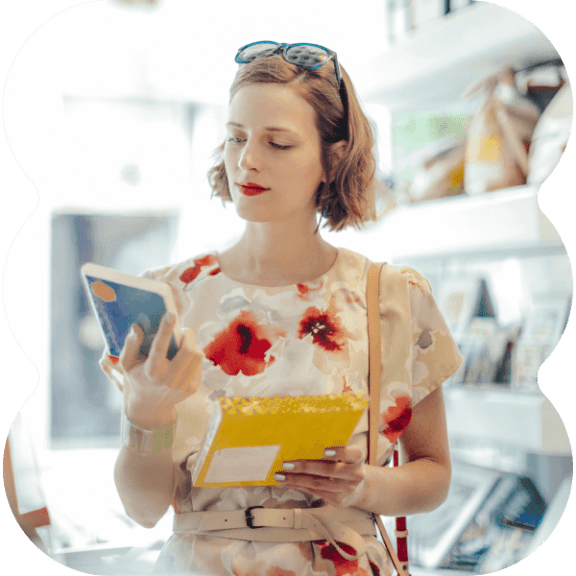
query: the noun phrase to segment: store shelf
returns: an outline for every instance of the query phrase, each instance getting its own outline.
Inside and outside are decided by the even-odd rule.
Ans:
[[[516,447],[528,452],[562,455],[571,455],[570,443],[563,423],[555,408],[547,398],[536,391],[532,393],[524,393],[519,390],[451,386],[445,389],[446,410],[449,414],[449,432],[451,436],[472,437],[496,442],[500,445]]]
[[[399,260],[432,258],[441,259],[465,256],[469,258],[515,255],[528,255],[532,256],[566,251],[556,230],[538,207],[537,187],[523,186],[475,196],[460,196],[401,207],[390,213],[382,222],[382,241],[402,247],[393,252]],[[422,238],[434,238],[434,242],[422,242]]]
[[[519,70],[547,61],[559,59],[559,55],[547,37],[535,26],[519,15],[505,8],[493,4],[480,2],[441,18],[436,24],[420,31],[396,45],[373,62],[372,67],[379,72],[359,87],[365,100],[378,102],[397,109],[404,108],[414,109],[418,106],[460,99],[463,92],[472,82],[497,71],[508,65]]]
[[[483,258],[491,259],[512,256],[533,256],[565,254],[566,250],[556,230],[538,206],[537,187],[523,186],[472,196],[464,195],[431,201],[400,206],[390,212],[380,221],[364,230],[338,233],[334,241],[341,246],[363,253],[376,261],[385,259],[392,263],[417,263],[423,260],[444,260],[464,257],[468,260]]]
[[[410,262],[417,266],[419,262],[426,260],[427,262],[436,261],[445,261],[466,258],[470,261],[487,260],[495,260],[510,257],[536,257],[560,255],[566,255],[566,249],[564,245],[560,240],[556,241],[548,241],[537,240],[516,243],[512,242],[500,245],[481,247],[481,246],[476,249],[454,250],[448,250],[432,254],[411,254],[401,255],[396,258],[397,262],[405,263]]]

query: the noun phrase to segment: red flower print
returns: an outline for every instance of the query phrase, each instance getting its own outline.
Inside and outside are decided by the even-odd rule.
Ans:
[[[344,385],[342,391],[343,394],[345,394],[353,391],[352,387],[349,386],[345,378],[344,379]]]
[[[236,375],[240,372],[247,376],[259,374],[265,370],[266,366],[274,361],[273,357],[267,362],[265,358],[266,353],[272,346],[271,340],[286,334],[269,326],[259,325],[253,314],[242,310],[238,316],[203,349],[207,358],[229,375]]]
[[[413,278],[408,280],[408,284],[413,287],[419,290],[423,295],[427,292],[432,292],[431,286],[427,278],[414,269],[407,267],[403,267],[405,268],[401,268],[400,273],[405,274]]]
[[[332,562],[334,566],[336,576],[356,575],[359,576],[368,576],[368,572],[364,569],[358,566],[359,560],[348,560],[341,556],[335,546],[325,541],[314,541],[314,544],[321,545],[321,557]],[[338,545],[348,554],[355,554],[356,552],[352,546],[338,541]]]
[[[372,571],[373,576],[380,576],[380,571],[377,565],[372,562],[369,562],[370,567]]]
[[[337,291],[341,292],[344,297],[344,301],[349,305],[361,305],[361,300],[359,296],[355,292],[345,289],[342,288]]]
[[[323,286],[324,282],[321,280],[319,280],[316,286],[311,286],[308,284],[297,284],[297,288],[299,293],[298,296],[300,299],[305,300],[309,299],[309,294],[316,291],[320,290]]]
[[[191,267],[185,270],[180,277],[180,280],[187,285],[183,288],[186,289],[188,284],[195,280],[200,273],[202,268],[206,266],[210,266],[216,263],[216,258],[212,255],[207,255],[194,261],[194,266]],[[211,274],[214,272],[213,270]]]
[[[345,335],[336,314],[329,311],[322,312],[314,307],[310,307],[306,311],[299,324],[298,336],[301,339],[310,334],[313,336],[313,343],[328,351],[341,351],[345,343]]]
[[[412,408],[410,407],[411,399],[409,396],[398,396],[395,400],[396,405],[389,408],[383,416],[383,420],[388,426],[381,432],[393,445],[408,426],[410,422],[412,414]]]

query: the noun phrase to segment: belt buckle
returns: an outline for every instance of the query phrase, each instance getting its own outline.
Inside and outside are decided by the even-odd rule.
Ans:
[[[251,506],[253,507],[248,507],[245,511],[246,523],[249,528],[254,529],[263,528],[263,526],[253,526],[253,523],[254,517],[251,513],[252,509],[263,508],[265,507],[261,506]]]

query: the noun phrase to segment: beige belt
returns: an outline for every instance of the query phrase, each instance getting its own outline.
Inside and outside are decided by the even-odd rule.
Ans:
[[[355,560],[366,552],[365,541],[361,535],[377,536],[372,514],[357,508],[338,509],[330,506],[308,509],[278,509],[255,506],[244,510],[228,511],[204,511],[176,514],[174,518],[174,531],[244,540],[271,542],[298,542],[320,540],[328,540],[345,559]],[[351,554],[342,549],[338,542],[350,545],[357,553]]]

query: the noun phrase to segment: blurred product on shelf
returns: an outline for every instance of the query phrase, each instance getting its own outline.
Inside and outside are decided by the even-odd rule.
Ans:
[[[431,569],[454,569],[479,574],[483,574],[499,570],[516,563],[526,556],[530,543],[547,512],[547,503],[533,480],[524,475],[499,471],[470,464],[465,465],[454,461],[452,481],[447,500],[437,509],[429,513],[410,517],[411,557],[413,565]]]
[[[447,277],[439,287],[438,305],[459,347],[464,360],[460,368],[449,380],[449,385],[503,385],[537,391],[537,373],[542,364],[551,353],[559,341],[566,326],[571,305],[570,294],[559,295],[549,294],[536,300],[522,322],[514,322],[504,325],[499,321],[488,290],[487,282],[479,276],[472,275],[455,278]]]
[[[499,326],[489,293],[486,281],[481,277],[471,276],[462,278],[448,279],[442,283],[439,299],[439,306],[459,347],[464,360],[458,371],[451,377],[450,382],[456,384],[482,384],[505,383],[497,379],[507,376],[503,368],[509,352],[513,329]]]
[[[472,195],[509,189],[527,184],[538,186],[549,176],[559,161],[566,147],[572,122],[572,94],[563,63],[546,64],[518,72],[508,68],[477,83],[464,96],[469,97],[484,91],[483,102],[474,114],[464,113],[457,106],[451,115],[445,111],[409,113],[401,113],[394,118],[393,131],[394,154],[397,165],[393,185],[380,195],[380,218],[398,206],[466,194]]]
[[[439,308],[445,319],[452,334],[464,334],[469,333],[473,319],[477,317],[494,318],[495,314],[486,282],[483,278],[476,276],[447,277],[440,287],[437,299]]]
[[[567,72],[561,60],[549,63],[548,62],[516,72],[516,84],[521,93],[532,99],[542,112],[543,111],[568,80]]]
[[[514,330],[499,326],[495,318],[476,317],[472,320],[469,332],[459,337],[459,344],[464,360],[460,379],[461,383],[472,385],[481,384],[509,384],[509,380],[504,382],[498,378],[505,378],[506,374],[501,369],[502,364],[506,362],[506,357]]]
[[[422,202],[464,194],[463,182],[465,143],[465,125],[468,117],[467,113],[439,110],[431,112],[410,112],[397,114],[393,119],[392,132],[393,153],[395,166],[394,177],[394,186],[388,195],[390,208],[408,203]]]
[[[515,564],[525,557],[528,546],[547,509],[546,503],[533,481],[528,477],[515,474],[502,473],[495,487],[478,510],[474,518],[442,564],[441,568],[466,569],[482,574],[495,572]]]
[[[555,95],[542,114],[535,128],[529,151],[529,165],[530,171],[527,179],[529,184],[539,185],[550,175],[558,163],[566,147],[570,132],[572,121],[573,99],[570,85],[567,81]]]
[[[531,100],[521,95],[515,84],[515,72],[510,66],[502,71],[478,82],[463,95],[467,99],[483,90],[485,97],[477,112],[470,118],[467,130],[466,158],[464,173],[464,187],[467,194],[475,195],[490,191],[526,184],[529,169],[528,152],[533,132],[540,115],[539,109]]]
[[[571,306],[571,297],[570,295],[563,297],[545,297],[535,302],[523,325],[521,333],[512,358],[512,386],[517,387],[538,389],[537,380],[538,371],[543,363],[557,345],[566,327]]]
[[[458,195],[464,193],[463,180],[464,174],[465,148],[464,139],[452,136],[447,136],[427,146],[424,150],[412,181],[409,186],[407,194],[411,202],[424,201]]]

